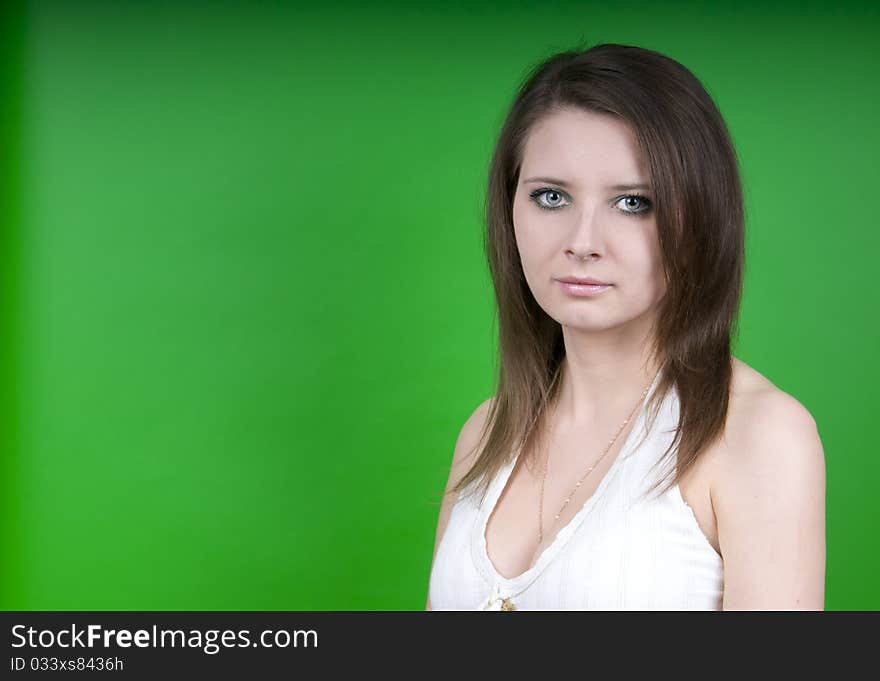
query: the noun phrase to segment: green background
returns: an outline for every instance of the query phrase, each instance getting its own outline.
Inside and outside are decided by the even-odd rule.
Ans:
[[[827,461],[827,609],[880,609],[878,406],[878,227],[873,194],[878,178],[878,8],[867,3],[652,3],[581,2],[457,3],[111,2],[4,2],[0,19],[2,268],[0,369],[2,560],[0,607],[7,609],[422,609],[425,603],[439,501],[459,427],[494,388],[493,298],[482,249],[481,214],[489,153],[514,90],[532,63],[578,43],[621,42],[658,50],[684,63],[704,82],[727,120],[740,158],[747,203],[747,275],[736,355],[804,403],[818,422]]]

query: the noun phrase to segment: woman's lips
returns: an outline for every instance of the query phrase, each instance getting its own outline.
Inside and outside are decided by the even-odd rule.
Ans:
[[[599,295],[613,286],[612,284],[599,285],[597,284],[581,284],[564,281],[557,282],[567,294],[577,297],[593,297]]]

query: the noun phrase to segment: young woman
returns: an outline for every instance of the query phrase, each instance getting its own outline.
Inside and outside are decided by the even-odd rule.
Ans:
[[[497,300],[499,331],[499,374],[496,394],[477,407],[460,431],[438,520],[426,609],[824,609],[825,558],[825,470],[823,449],[814,419],[800,403],[730,353],[741,294],[744,249],[743,200],[735,152],[720,112],[695,76],[681,64],[654,51],[614,43],[554,55],[530,72],[507,115],[491,162],[486,209],[486,247]]]

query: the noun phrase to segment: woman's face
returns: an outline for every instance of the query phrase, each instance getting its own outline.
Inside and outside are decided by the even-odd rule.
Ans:
[[[538,304],[561,325],[589,332],[615,328],[638,319],[650,319],[666,290],[651,188],[627,188],[622,185],[650,185],[650,180],[640,158],[637,143],[627,124],[609,115],[568,108],[545,117],[532,128],[526,142],[513,208],[515,235],[526,280]],[[592,278],[611,285],[585,296],[563,286],[558,280],[565,277]]]

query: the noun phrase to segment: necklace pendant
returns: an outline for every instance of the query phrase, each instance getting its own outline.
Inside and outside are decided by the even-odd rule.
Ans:
[[[499,611],[513,611],[518,610],[513,602],[511,597],[502,597],[497,591],[491,596],[481,605],[480,609],[484,610]]]

